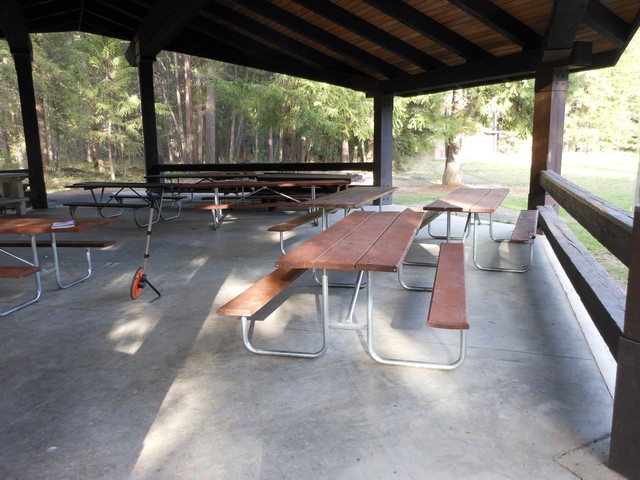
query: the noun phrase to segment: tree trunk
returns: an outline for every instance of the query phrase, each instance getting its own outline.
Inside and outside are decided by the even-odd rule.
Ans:
[[[342,140],[341,149],[341,162],[346,163],[350,162],[349,161],[349,141],[348,139],[344,139]]]
[[[454,139],[448,139],[445,146],[446,158],[446,162],[442,180],[443,185],[456,186],[461,184],[461,179],[459,167],[459,164],[456,160],[455,156],[459,150],[459,146]]]
[[[115,181],[116,177],[115,175],[115,171],[113,159],[112,146],[111,136],[112,128],[112,124],[111,120],[108,120],[107,129],[107,148],[109,168],[110,177],[111,181]]]
[[[178,120],[176,123],[177,131],[180,141],[181,148],[180,150],[183,161],[185,161],[187,147],[187,143],[185,139],[185,134],[184,121],[182,107],[181,80],[179,73],[180,72],[178,56],[174,51],[175,78],[176,82],[175,89],[176,87],[176,103],[178,114]]]
[[[35,95],[37,119],[38,125],[39,135],[41,146],[43,166],[45,172],[50,171],[51,167],[50,162],[49,148],[47,140],[46,131],[46,123],[44,109],[44,104],[43,100],[39,95]]]
[[[282,133],[281,147],[282,149],[282,163],[296,163],[295,130],[290,128],[286,128]]]
[[[185,97],[185,119],[186,137],[187,141],[186,160],[187,163],[196,163],[196,138],[194,116],[193,112],[192,91],[192,84],[190,64],[190,55],[184,55],[184,75]]]
[[[274,163],[274,145],[273,128],[269,126],[268,135],[268,163]]]
[[[207,82],[206,91],[205,118],[205,132],[204,136],[205,146],[205,153],[203,163],[217,163],[216,148],[216,93],[215,86],[212,78]]]

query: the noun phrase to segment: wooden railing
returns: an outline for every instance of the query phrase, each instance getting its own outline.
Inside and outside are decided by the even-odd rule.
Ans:
[[[598,330],[613,355],[617,360],[619,340],[623,331],[626,295],[622,290],[568,228],[551,207],[538,207],[540,211],[540,224],[562,266]],[[600,243],[623,263],[629,267],[633,221],[633,215],[570,182],[557,173],[550,171],[542,171],[540,177],[540,183],[544,190]]]

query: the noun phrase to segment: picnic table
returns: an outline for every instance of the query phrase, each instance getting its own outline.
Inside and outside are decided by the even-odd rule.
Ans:
[[[431,324],[440,328],[452,328],[461,330],[460,355],[455,361],[446,363],[384,358],[376,352],[374,344],[374,272],[398,272],[405,257],[422,222],[424,212],[408,209],[401,212],[374,212],[368,211],[354,212],[280,258],[275,262],[277,269],[296,271],[309,268],[322,270],[322,311],[324,343],[322,353],[326,348],[328,327],[353,329],[358,327],[348,322],[330,323],[328,270],[358,271],[359,281],[366,271],[367,313],[367,351],[373,359],[383,364],[448,369],[455,368],[462,363],[466,346],[465,335],[467,327],[462,244],[445,246],[446,253],[442,255],[443,262],[451,260],[451,264],[439,266],[440,282],[436,273],[436,279],[429,317]],[[354,298],[357,294],[358,288],[354,288]],[[447,272],[449,277],[443,281]]]
[[[463,187],[455,190],[432,202],[425,206],[423,210],[438,212],[447,214],[447,232],[444,238],[447,242],[451,242],[451,213],[463,212],[468,214],[463,235],[465,235],[469,226],[473,214],[477,220],[480,213],[490,213],[490,223],[492,223],[492,214],[495,212],[509,192],[509,188],[479,188]],[[434,238],[438,238],[438,236],[430,233]]]
[[[24,193],[23,179],[27,178],[29,174],[25,171],[21,172],[4,172],[0,172],[0,208],[13,208],[18,215],[26,215],[26,204],[29,200]]]
[[[76,219],[62,218],[37,218],[13,217],[11,218],[0,218],[0,235],[25,235],[29,237],[28,241],[12,238],[0,237],[0,253],[9,256],[22,264],[18,266],[0,266],[0,278],[7,279],[19,279],[31,275],[35,275],[36,281],[36,293],[33,299],[18,305],[4,312],[0,312],[0,316],[6,315],[37,301],[41,294],[41,275],[53,273],[59,288],[65,289],[89,278],[92,272],[90,248],[103,248],[113,245],[115,241],[89,240],[58,240],[57,233],[69,233],[73,234],[82,232],[111,223],[115,219],[91,218],[80,218]],[[58,248],[70,248],[84,248],[87,265],[86,273],[70,282],[64,283],[61,277],[61,268],[58,253]],[[40,264],[40,248],[51,248],[53,261],[53,267],[44,269]],[[25,248],[30,248],[32,259],[28,259],[15,253],[15,249]],[[38,236],[47,236],[39,240]]]
[[[321,209],[323,213],[323,229],[328,226],[327,212],[330,210],[341,209],[347,210],[361,207],[365,205],[371,204],[375,201],[385,196],[392,194],[398,187],[389,186],[351,186],[340,191],[317,198],[309,199],[300,205],[312,208]]]
[[[538,212],[534,210],[524,210],[520,212],[511,236],[507,239],[496,238],[493,232],[493,214],[498,208],[509,193],[509,188],[476,188],[465,187],[457,189],[425,206],[423,210],[435,212],[447,212],[447,233],[445,238],[448,243],[451,239],[451,213],[464,212],[468,214],[462,238],[465,237],[473,215],[473,231],[472,254],[473,263],[478,269],[492,271],[523,273],[529,270],[533,261],[533,244],[535,240]],[[516,268],[481,265],[478,260],[477,232],[480,221],[479,215],[483,213],[489,214],[489,237],[495,242],[501,242],[506,241],[510,243],[529,245],[529,260],[523,266]],[[438,237],[429,231],[429,233],[436,238]]]

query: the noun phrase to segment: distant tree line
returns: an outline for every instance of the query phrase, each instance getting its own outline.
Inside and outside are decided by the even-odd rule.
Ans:
[[[357,162],[372,160],[373,100],[361,93],[334,86],[165,51],[155,61],[155,89],[160,154],[166,163]],[[32,34],[36,101],[45,169],[51,173],[63,168],[91,168],[115,178],[131,169],[142,170],[143,156],[139,91],[136,69],[129,66],[123,56],[127,42],[82,33]],[[502,138],[525,137],[531,134],[533,103],[533,81],[518,82],[407,98],[397,97],[394,102],[394,163],[417,153],[432,151],[437,141],[444,141],[448,164],[454,164],[460,136],[484,127],[499,130]],[[571,75],[565,137],[566,147],[578,151],[636,149],[638,129],[638,48],[632,43],[616,68]],[[20,107],[13,62],[6,42],[0,42],[0,168],[26,167]]]

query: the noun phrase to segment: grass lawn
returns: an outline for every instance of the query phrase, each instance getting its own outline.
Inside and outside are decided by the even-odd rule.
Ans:
[[[630,212],[633,208],[638,168],[638,154],[604,153],[591,153],[587,154],[565,153],[563,157],[562,175],[569,180],[608,201]],[[530,153],[516,155],[493,155],[489,157],[459,158],[464,183],[485,183],[502,185],[510,188],[511,192],[501,206],[516,211],[527,209],[527,197],[529,185]],[[428,187],[417,193],[403,188],[394,198],[397,203],[409,205],[428,202],[442,196],[442,187],[438,188],[442,173],[444,159],[419,161],[409,166],[406,172],[393,173],[400,182],[423,178],[422,184]],[[626,288],[628,269],[612,255],[583,228],[565,212],[561,211],[560,216],[581,241],[620,285]]]

